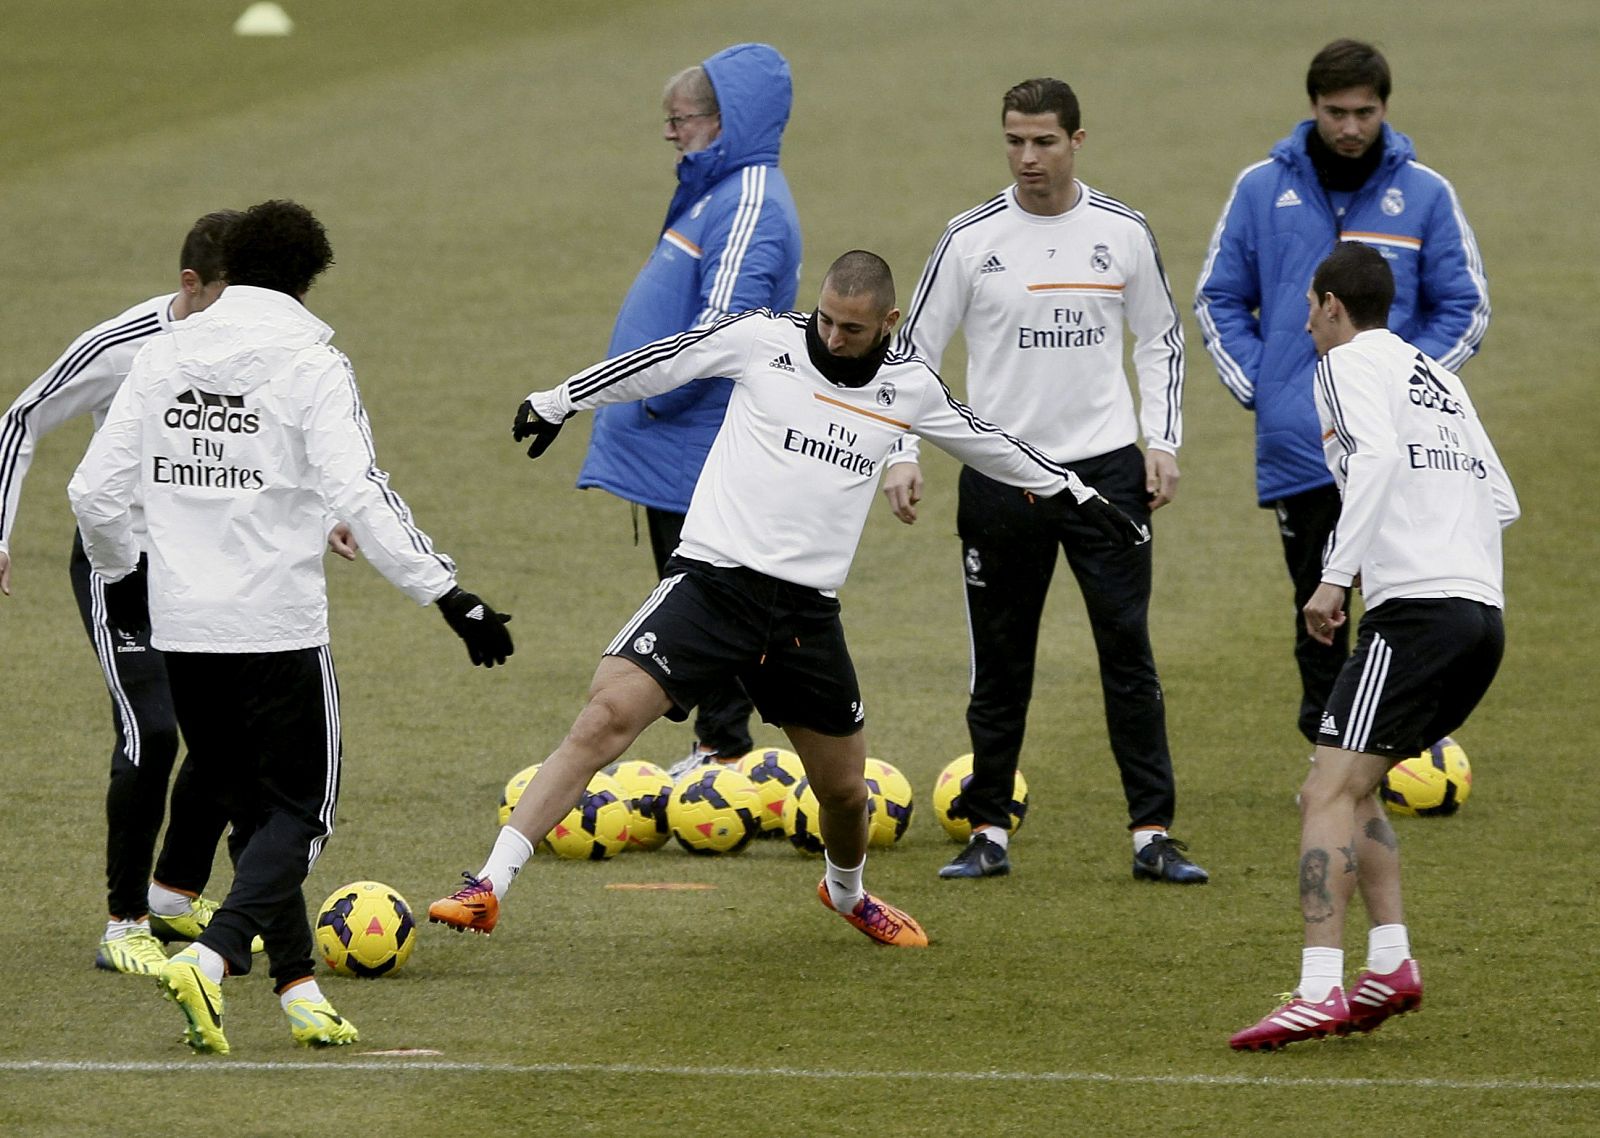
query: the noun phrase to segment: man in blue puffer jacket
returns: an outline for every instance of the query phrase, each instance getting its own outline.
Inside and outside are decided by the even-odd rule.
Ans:
[[[1228,391],[1255,413],[1258,503],[1275,508],[1295,596],[1296,657],[1303,684],[1298,728],[1314,745],[1327,697],[1348,653],[1348,628],[1341,628],[1332,645],[1321,645],[1306,633],[1300,610],[1320,582],[1323,549],[1339,515],[1339,496],[1324,460],[1313,390],[1316,351],[1306,328],[1307,292],[1316,265],[1342,241],[1359,241],[1377,248],[1392,269],[1396,291],[1387,326],[1454,372],[1477,351],[1491,311],[1478,247],[1451,184],[1417,160],[1411,140],[1385,123],[1391,76],[1384,57],[1369,44],[1340,39],[1328,45],[1312,60],[1306,83],[1313,116],[1239,176],[1213,235],[1197,289],[1196,311],[1204,342]]]
[[[664,90],[665,138],[679,150],[676,189],[657,245],[633,282],[619,312],[606,355],[615,356],[730,313],[759,308],[787,311],[794,306],[801,265],[801,233],[794,202],[778,163],[782,134],[789,116],[793,89],[787,60],[768,44],[735,44],[671,78]],[[577,482],[580,488],[598,487],[645,508],[658,574],[675,548],[694,488],[728,404],[733,382],[723,377],[703,377],[663,396],[602,408],[595,416],[589,450]],[[695,718],[696,743],[682,767],[717,758],[734,759],[750,751],[750,700],[735,681],[734,687],[702,702]]]

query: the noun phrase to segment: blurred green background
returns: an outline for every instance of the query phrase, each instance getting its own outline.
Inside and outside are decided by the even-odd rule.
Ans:
[[[999,96],[1020,78],[1055,73],[1078,89],[1088,133],[1079,176],[1147,214],[1186,313],[1207,240],[1235,176],[1305,115],[1304,67],[1320,45],[1343,34],[1376,41],[1396,72],[1389,118],[1456,187],[1487,264],[1495,317],[1466,379],[1522,497],[1525,516],[1507,535],[1508,655],[1496,689],[1459,737],[1474,761],[1476,793],[1458,818],[1400,824],[1415,949],[1428,974],[1428,1008],[1369,1038],[1240,1057],[1224,1045],[1296,977],[1295,792],[1307,749],[1295,731],[1290,599],[1272,518],[1254,505],[1251,422],[1217,382],[1191,320],[1182,493],[1158,520],[1153,626],[1181,787],[1177,832],[1214,876],[1201,891],[1135,885],[1082,605],[1064,574],[1048,608],[1024,765],[1034,798],[1011,878],[975,886],[934,878],[952,850],[928,810],[934,773],[963,750],[967,655],[954,520],[954,464],[930,454],[923,519],[910,530],[875,510],[843,602],[870,716],[868,748],[912,777],[919,810],[902,845],[872,859],[870,885],[917,915],[939,941],[929,953],[878,953],[815,904],[816,864],[772,843],[720,862],[666,850],[601,864],[534,862],[488,943],[428,927],[406,972],[378,983],[324,982],[364,1035],[357,1054],[308,1055],[292,1049],[263,976],[229,983],[231,1060],[190,1059],[153,985],[89,968],[101,920],[108,704],[65,577],[72,522],[62,490],[88,439],[81,420],[45,439],[21,500],[11,598],[0,598],[0,853],[7,868],[0,950],[11,1028],[0,1044],[0,1132],[99,1135],[136,1126],[277,1135],[359,1127],[425,1134],[861,1134],[1123,1132],[1591,1133],[1598,1120],[1592,771],[1596,554],[1593,347],[1600,223],[1585,201],[1594,174],[1600,16],[1588,1],[1349,3],[1330,10],[1272,3],[711,3],[287,3],[297,29],[286,39],[239,39],[229,29],[245,4],[0,0],[0,398],[9,403],[83,329],[175,284],[180,238],[199,213],[285,195],[307,203],[328,226],[338,262],[307,298],[354,361],[385,468],[467,585],[516,615],[512,666],[476,673],[436,614],[419,611],[366,566],[329,566],[347,753],[340,826],[306,888],[311,902],[352,878],[384,879],[422,909],[487,851],[501,783],[554,746],[580,704],[597,656],[652,581],[625,503],[571,489],[589,424],[576,418],[546,459],[530,464],[507,437],[517,400],[600,358],[618,302],[654,241],[674,182],[658,104],[665,77],[733,42],[766,39],[791,59],[797,96],[782,160],[806,228],[805,307],[837,252],[867,246],[891,260],[905,299],[946,220],[1006,185]],[[686,728],[657,725],[632,753],[666,764],[688,749]],[[621,893],[603,886],[628,881],[705,881],[706,893]],[[405,1047],[441,1052],[431,1069],[368,1053]]]

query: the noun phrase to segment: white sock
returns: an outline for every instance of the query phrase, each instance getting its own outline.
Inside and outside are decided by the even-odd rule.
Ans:
[[[1156,828],[1136,829],[1131,832],[1134,852],[1139,853],[1158,837],[1168,837],[1167,830]]]
[[[1392,972],[1411,957],[1407,926],[1403,924],[1373,926],[1369,931],[1367,967],[1370,971],[1381,974]]]
[[[510,825],[505,825],[500,832],[488,860],[476,876],[490,882],[497,897],[503,898],[514,880],[534,851],[534,847],[524,835]]]
[[[226,963],[223,957],[214,950],[197,942],[190,947],[196,953],[199,968],[204,975],[213,982],[220,984],[226,975]]]
[[[293,984],[279,993],[280,1004],[286,1011],[290,1002],[297,999],[306,999],[313,1003],[321,1003],[326,999],[314,978],[308,978]]]
[[[1320,1003],[1328,998],[1334,988],[1341,986],[1343,971],[1343,949],[1324,947],[1308,947],[1303,949],[1301,977],[1296,990],[1300,997],[1314,1003]]]
[[[108,921],[104,936],[104,940],[112,940],[120,938],[133,931],[140,930],[148,931],[148,918],[133,920],[113,919]]]
[[[865,856],[857,867],[846,869],[836,865],[825,855],[825,881],[833,907],[839,913],[852,913],[864,895],[863,880]]]
[[[1004,851],[1008,848],[1010,835],[1004,827],[992,825],[984,825],[974,831],[974,838],[981,834],[983,837],[997,845]]]
[[[182,893],[152,881],[147,891],[147,902],[150,913],[166,917],[186,915],[190,910],[193,899],[190,895]]]

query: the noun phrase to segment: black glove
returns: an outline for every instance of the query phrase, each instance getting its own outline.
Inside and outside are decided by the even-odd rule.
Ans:
[[[107,620],[111,626],[124,634],[135,635],[147,633],[150,626],[146,574],[136,571],[115,582],[104,583],[104,594]]]
[[[1090,498],[1077,504],[1078,510],[1115,545],[1126,548],[1134,548],[1150,541],[1151,531],[1149,525],[1135,521],[1095,490]]]
[[[513,654],[513,643],[505,624],[512,619],[510,615],[496,612],[477,596],[458,587],[453,588],[436,602],[449,626],[465,642],[472,664],[491,668]]]
[[[536,459],[546,451],[559,433],[563,422],[550,423],[538,415],[529,400],[524,400],[518,409],[513,428],[513,439],[519,443],[530,437],[534,440],[529,446],[527,452],[529,458]]]

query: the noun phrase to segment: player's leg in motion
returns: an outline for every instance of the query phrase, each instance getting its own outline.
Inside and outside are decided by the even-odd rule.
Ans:
[[[74,544],[69,570],[82,621],[99,660],[111,700],[115,737],[106,802],[107,834],[106,857],[108,921],[94,961],[100,969],[137,975],[155,975],[167,958],[149,928],[147,894],[156,839],[163,821],[168,782],[179,741],[163,655],[149,645],[149,631],[131,635],[112,628],[106,617],[103,582],[92,574],[79,537]]]
[[[587,701],[564,739],[543,763],[525,789],[507,825],[502,828],[486,863],[477,874],[465,874],[468,883],[456,893],[431,904],[429,920],[463,930],[491,933],[498,919],[499,902],[532,853],[534,847],[577,802],[594,773],[621,756],[641,732],[674,705],[653,676],[624,659],[605,655],[596,669]]]
[[[1361,880],[1359,855],[1374,843],[1358,837],[1357,818],[1370,816],[1364,802],[1372,797],[1391,761],[1381,757],[1320,745],[1300,792],[1302,821],[1299,869],[1299,890],[1304,936],[1300,981],[1289,1001],[1251,1027],[1233,1035],[1229,1044],[1237,1050],[1273,1050],[1294,1042],[1347,1034],[1356,1027],[1343,987],[1343,927],[1349,904]],[[1376,855],[1368,872],[1376,897],[1390,899],[1398,908],[1398,858]]]
[[[784,729],[804,765],[807,777],[819,803],[819,827],[826,850],[824,877],[817,890],[823,905],[837,912],[860,931],[879,943],[900,947],[925,947],[929,940],[920,925],[906,913],[866,892],[862,883],[868,838],[867,791],[864,776],[866,749],[862,730],[841,738],[788,723]]]

